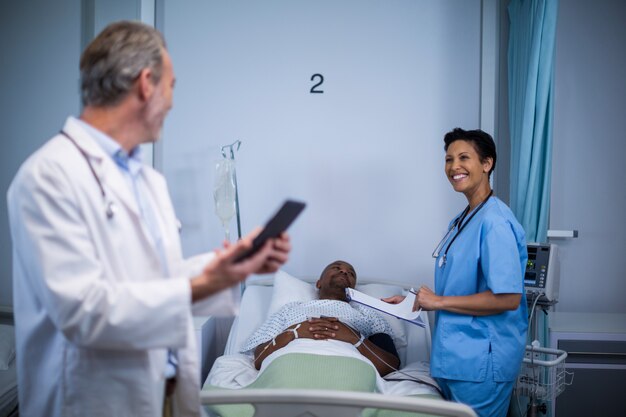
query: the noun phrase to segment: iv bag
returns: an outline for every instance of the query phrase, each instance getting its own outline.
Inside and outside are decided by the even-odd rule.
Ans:
[[[218,218],[220,219],[225,230],[225,240],[230,241],[229,223],[236,213],[236,195],[235,172],[235,160],[223,159],[216,163],[215,179],[213,192],[215,204],[215,211]]]

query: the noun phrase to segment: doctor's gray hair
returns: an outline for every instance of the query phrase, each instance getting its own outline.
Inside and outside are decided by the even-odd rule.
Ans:
[[[144,68],[150,68],[152,72],[152,83],[158,83],[162,75],[163,59],[163,51],[166,47],[164,39],[160,33],[152,27],[142,23],[133,21],[120,21],[108,25],[85,49],[80,60],[81,98],[84,106],[112,106],[118,103],[127,95],[136,79]]]

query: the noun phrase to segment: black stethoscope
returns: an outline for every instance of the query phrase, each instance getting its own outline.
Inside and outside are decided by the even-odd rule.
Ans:
[[[433,258],[439,258],[439,262],[439,267],[443,267],[446,263],[447,254],[450,248],[456,239],[461,233],[465,227],[471,220],[481,209],[493,194],[493,190],[490,190],[490,193],[472,213],[465,223],[462,223],[469,212],[470,206],[468,205],[459,217],[454,222],[446,234],[436,247],[432,254]],[[447,246],[447,247],[440,259],[439,256],[443,247],[455,229],[459,224],[460,226],[458,231]]]
[[[64,136],[74,145],[84,158],[87,163],[92,174],[99,187],[104,203],[105,208],[105,212],[107,219],[112,219],[117,211],[117,208],[114,202],[110,200],[107,196],[104,188],[90,161],[90,159],[86,152],[80,147],[72,137],[63,130],[59,133]]]

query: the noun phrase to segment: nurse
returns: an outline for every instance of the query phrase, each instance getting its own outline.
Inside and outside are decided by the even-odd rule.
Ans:
[[[493,194],[489,180],[496,164],[495,143],[490,135],[480,130],[465,130],[457,128],[445,135],[445,173],[454,190],[464,194],[468,203],[467,207],[450,222],[448,231],[433,253],[435,260],[435,292],[423,285],[418,291],[414,307],[435,312],[436,319],[431,358],[431,371],[448,399],[469,405],[481,416],[506,416],[512,391],[524,353],[527,327],[527,310],[523,284],[523,277],[527,260],[525,233],[509,208]],[[395,296],[384,300],[393,303],[400,302],[404,297]]]

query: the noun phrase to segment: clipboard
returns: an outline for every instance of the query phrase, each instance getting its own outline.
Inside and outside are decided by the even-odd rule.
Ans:
[[[424,328],[425,324],[421,316],[422,310],[412,311],[415,299],[415,293],[410,292],[400,304],[390,304],[361,292],[351,288],[346,288],[346,295],[349,301],[353,301],[379,311],[383,313],[391,315],[395,317]]]

